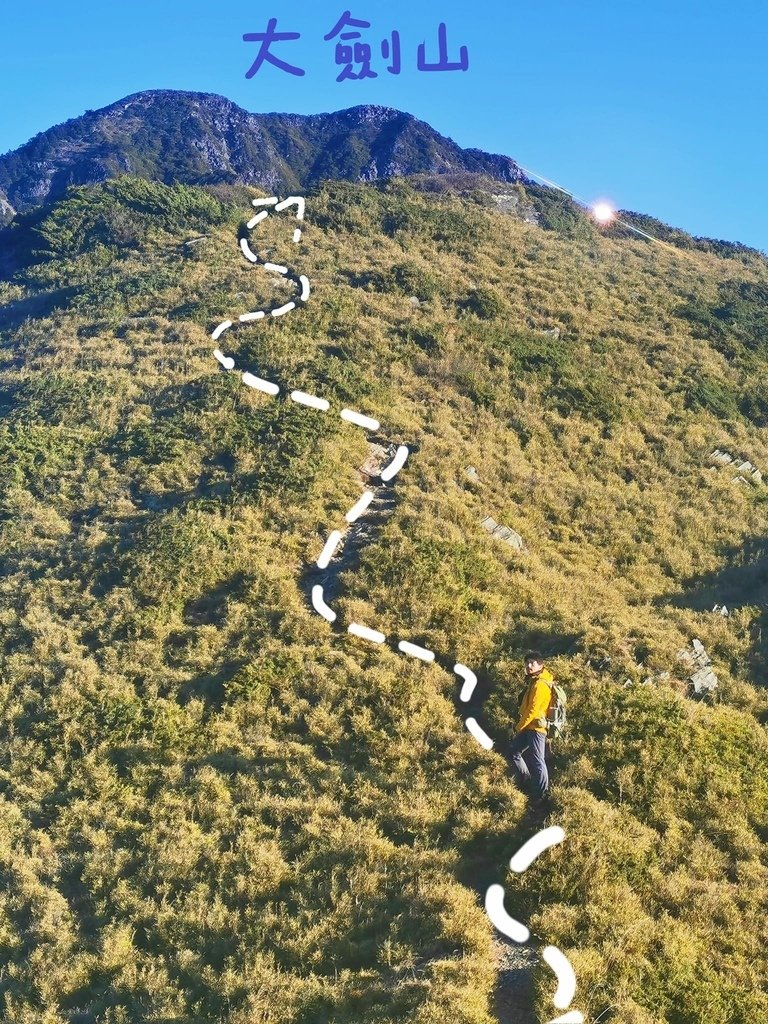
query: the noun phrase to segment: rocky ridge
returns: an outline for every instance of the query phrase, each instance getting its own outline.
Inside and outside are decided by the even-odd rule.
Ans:
[[[124,173],[159,181],[191,184],[238,183],[285,191],[309,187],[325,179],[364,181],[413,174],[482,174],[503,182],[523,181],[522,171],[511,158],[463,148],[412,115],[387,106],[363,105],[323,114],[251,113],[219,95],[171,90],[151,90],[134,94],[98,110],[91,110],[39,134],[18,149],[0,157],[0,211],[25,211],[61,197],[69,185],[93,184]]]

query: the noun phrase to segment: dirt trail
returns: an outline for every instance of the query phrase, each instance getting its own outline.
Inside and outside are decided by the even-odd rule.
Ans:
[[[500,1024],[540,1024],[533,1010],[533,978],[539,955],[535,949],[517,944],[497,934],[493,943],[499,972],[493,999],[492,1009]]]
[[[324,571],[310,565],[306,574],[306,598],[310,604],[309,593],[313,584],[320,583],[323,587],[325,598],[331,605],[339,592],[339,576],[344,570],[358,566],[361,549],[374,539],[396,504],[395,487],[391,484],[384,483],[377,477],[381,467],[390,461],[396,449],[396,444],[389,442],[378,442],[366,463],[365,486],[375,494],[364,515],[351,526],[345,535],[343,545]],[[492,996],[492,1011],[500,1024],[540,1024],[533,1010],[533,975],[538,959],[535,949],[519,945],[497,933],[492,941],[499,976]]]

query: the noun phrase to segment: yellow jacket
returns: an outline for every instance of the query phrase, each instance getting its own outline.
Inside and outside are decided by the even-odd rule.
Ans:
[[[522,703],[516,728],[517,733],[523,730],[532,730],[547,735],[546,717],[551,698],[551,685],[554,681],[554,676],[544,667],[541,672],[531,678]]]

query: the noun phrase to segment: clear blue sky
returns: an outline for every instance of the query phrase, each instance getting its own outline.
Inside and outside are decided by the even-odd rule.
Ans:
[[[275,1],[134,0],[129,4],[40,0],[36,3],[15,3],[4,13],[0,43],[0,153],[15,148],[49,126],[147,88],[173,88],[220,93],[251,111],[321,112],[369,102],[411,111],[461,145],[506,154],[590,200],[607,196],[622,208],[646,212],[697,234],[742,241],[768,251],[768,173],[768,6],[761,0],[708,4],[703,0],[488,1],[477,5],[454,0],[299,2],[289,6]],[[371,25],[362,36],[373,44],[375,79],[337,82],[333,42],[323,41],[345,9]],[[263,31],[272,16],[279,31],[300,31],[300,39],[276,44],[272,52],[307,71],[299,78],[266,64],[250,81],[244,78],[257,48],[241,40],[244,33]],[[417,72],[416,45],[427,42],[427,61],[437,59],[437,26],[447,24],[449,58],[457,59],[460,44],[468,46],[468,71]],[[395,29],[401,34],[402,72],[387,74],[379,43]]]

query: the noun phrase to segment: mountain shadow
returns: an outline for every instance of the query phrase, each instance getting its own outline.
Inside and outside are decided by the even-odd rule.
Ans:
[[[723,551],[723,565],[721,569],[692,578],[686,582],[683,593],[663,601],[676,606],[701,611],[712,610],[716,604],[732,610],[745,606],[757,606],[759,610],[751,626],[751,647],[748,659],[749,678],[761,685],[768,685],[768,536],[749,538],[743,546],[730,546]]]

